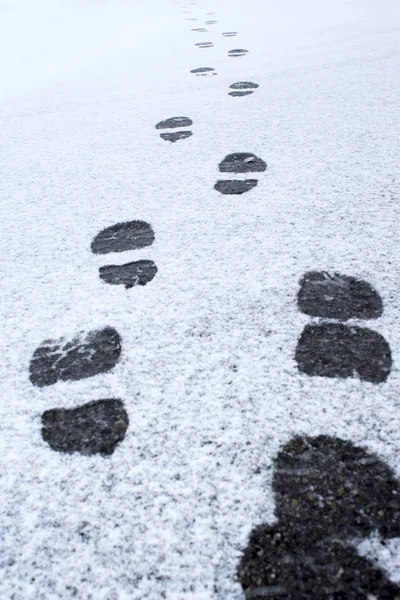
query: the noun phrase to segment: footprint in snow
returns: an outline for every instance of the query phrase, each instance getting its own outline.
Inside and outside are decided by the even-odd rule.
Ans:
[[[230,173],[239,174],[253,172],[264,172],[268,166],[262,159],[251,153],[234,153],[226,156],[223,161],[219,164],[219,171],[225,173]],[[258,185],[258,179],[252,179],[242,180],[236,179],[230,180],[218,180],[214,187],[217,191],[225,195],[239,195],[249,191]]]
[[[233,49],[228,52],[228,56],[231,57],[238,57],[245,56],[248,52],[248,50],[244,49]]]
[[[155,237],[151,225],[146,222],[137,220],[133,221],[118,223],[103,230],[95,237],[91,245],[91,249],[94,254],[104,254],[125,252],[143,248],[152,245]],[[114,285],[125,285],[126,290],[136,286],[144,286],[154,278],[157,272],[157,268],[153,261],[145,259],[120,265],[108,265],[100,267],[99,272],[100,279],[109,284]]]
[[[44,412],[42,416],[42,437],[53,450],[67,453],[78,452],[85,455],[99,454],[105,456],[113,453],[117,445],[124,439],[129,423],[129,418],[120,399],[103,399],[90,402],[73,409],[55,408]],[[115,328],[107,327],[101,330],[91,331],[87,334],[81,333],[72,338],[50,339],[43,341],[35,351],[30,362],[30,380],[33,385],[43,387],[54,385],[59,381],[75,381],[95,376],[112,370],[118,361],[121,353],[121,339]]]
[[[300,372],[312,376],[335,377],[343,378],[354,377],[356,372],[361,380],[376,383],[385,382],[390,373],[392,364],[390,347],[383,336],[368,328],[344,324],[348,319],[366,320],[379,318],[384,310],[380,295],[368,282],[336,273],[318,272],[311,271],[305,274],[301,280],[297,300],[299,310],[310,316],[334,321],[311,324],[307,325],[300,336],[296,350],[295,358]]]
[[[113,399],[107,399],[90,402],[74,409],[65,409],[61,408],[45,411],[42,416],[42,437],[53,450],[67,453],[78,452],[84,455],[90,455],[99,454],[103,456],[112,455],[118,443],[122,442],[129,424],[128,416],[121,400]]]
[[[156,129],[167,129],[186,128],[191,126],[193,122],[190,118],[186,117],[174,117],[160,122],[156,125]],[[175,142],[179,140],[188,138],[188,137],[192,136],[192,132],[188,130],[184,130],[182,131],[161,133],[160,137],[166,141]]]
[[[245,96],[253,94],[253,90],[258,88],[260,86],[254,83],[248,82],[236,82],[230,86],[230,89],[235,90],[230,92],[229,91],[229,95],[233,97],[238,97]]]
[[[205,32],[209,31],[205,28],[194,28],[196,29],[192,29],[191,31],[196,32]]]
[[[330,600],[334,599],[397,600],[400,596],[400,587],[388,579],[387,575],[369,560],[360,556],[355,547],[355,540],[361,540],[376,531],[385,539],[400,537],[400,485],[390,468],[373,453],[338,438],[321,435],[317,437],[296,437],[284,446],[274,460],[273,484],[276,524],[262,524],[253,530],[238,569],[238,574],[247,600],[262,600],[273,598],[284,600]]]
[[[198,68],[191,70],[191,73],[195,74],[197,76],[213,76],[217,75],[214,68],[206,67],[201,67],[203,68]]]
[[[205,24],[208,25],[212,25],[217,23],[217,21],[215,20],[208,20],[210,21],[206,21]]]
[[[235,37],[237,34],[237,32],[224,32],[223,31],[222,36],[227,37]]]
[[[210,48],[214,47],[213,43],[211,42],[199,42],[194,45],[200,48]]]

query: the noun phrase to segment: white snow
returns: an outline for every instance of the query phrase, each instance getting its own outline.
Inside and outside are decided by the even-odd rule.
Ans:
[[[0,47],[4,67],[0,83],[2,233],[0,238],[2,327],[0,428],[1,598],[16,600],[115,600],[238,600],[243,597],[235,572],[250,531],[259,523],[273,521],[272,462],[281,445],[297,433],[337,435],[376,451],[400,476],[400,371],[399,150],[400,4],[394,0],[245,0],[197,0],[196,5],[168,0],[0,0]],[[297,311],[296,296],[299,278],[309,269],[334,271],[368,280],[385,301],[383,317],[366,325],[381,333],[390,343],[394,364],[389,380],[383,385],[300,376],[293,359],[297,340],[309,318]],[[41,412],[111,397],[123,399],[131,422],[126,436],[110,459],[58,454],[41,439]],[[122,359],[111,373],[41,389],[32,386],[27,375],[31,356],[42,340],[107,326],[116,327],[123,342]],[[102,228],[134,218],[150,222],[157,238],[151,247],[111,257],[91,254],[90,242]],[[256,174],[259,186],[243,196],[221,196],[214,189],[220,161],[231,152],[251,152],[268,162],[267,171]],[[159,272],[148,286],[128,290],[100,282],[99,266],[142,259],[154,260]],[[174,115],[193,118],[192,138],[171,145],[161,140],[155,124]],[[389,544],[382,553],[373,538],[362,547],[383,562],[393,580],[400,580],[398,544]],[[236,81],[252,81],[261,85],[250,97],[228,97],[229,86]],[[189,70],[204,66],[215,67],[218,77],[196,77]],[[189,31],[212,17],[219,21],[204,34]],[[232,48],[249,49],[244,58],[227,58]],[[182,10],[193,10],[199,21],[186,21]],[[212,50],[194,47],[197,41],[213,41]],[[236,38],[223,38],[223,31],[238,31]]]

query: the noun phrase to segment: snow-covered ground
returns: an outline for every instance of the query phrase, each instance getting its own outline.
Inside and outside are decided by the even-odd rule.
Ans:
[[[272,461],[281,446],[297,433],[335,435],[375,451],[400,477],[399,355],[400,351],[400,193],[399,172],[400,4],[395,0],[229,0],[5,0],[0,0],[1,100],[1,339],[0,595],[1,599],[238,600],[244,596],[235,572],[250,532],[258,523],[273,522]],[[384,336],[391,348],[393,365],[388,381],[379,385],[358,380],[312,377],[299,374],[294,358],[298,337],[311,318],[299,312],[296,302],[299,279],[309,270],[335,271],[369,281],[383,298],[384,314],[369,326]],[[121,398],[129,415],[130,425],[125,438],[110,458],[53,452],[41,436],[41,414],[49,408],[74,407],[102,398]],[[38,389],[28,379],[32,353],[45,340],[106,327],[115,327],[122,339],[121,360],[110,373]],[[116,223],[138,219],[150,223],[155,233],[154,245],[109,259],[91,253],[90,244],[99,231]],[[242,196],[221,195],[214,189],[223,157],[234,152],[254,153],[269,165],[266,171],[255,174],[259,186]],[[99,280],[99,266],[142,259],[153,260],[159,270],[151,283],[129,289]],[[362,549],[379,560],[393,581],[400,581],[400,544],[394,539],[383,548],[374,537]],[[170,145],[160,138],[156,123],[175,115],[192,118],[192,137]],[[228,95],[230,85],[239,80],[260,84],[252,95],[237,99]],[[212,66],[218,76],[197,77],[191,69]],[[211,19],[218,21],[205,34],[190,31]],[[246,48],[248,55],[230,59],[229,49]],[[201,40],[214,42],[212,49],[195,47]],[[221,36],[225,31],[238,31],[234,39]]]

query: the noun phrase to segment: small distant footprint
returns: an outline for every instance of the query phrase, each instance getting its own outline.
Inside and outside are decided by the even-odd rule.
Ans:
[[[42,416],[42,436],[52,449],[62,452],[79,452],[87,455],[100,454],[104,456],[113,453],[118,443],[124,439],[129,423],[128,416],[121,401],[117,399],[104,399],[90,402],[74,409],[52,409],[44,412]],[[121,353],[121,339],[115,328],[107,327],[103,329],[79,334],[73,338],[47,339],[34,352],[29,367],[31,383],[39,388],[53,385],[60,381],[75,381],[95,376],[112,370],[118,361]]]
[[[335,321],[307,325],[303,331],[298,342],[295,357],[300,372],[313,376],[348,378],[357,373],[361,380],[377,384],[385,381],[390,374],[392,363],[390,347],[383,336],[370,329],[353,325],[346,325],[341,323],[350,319],[377,319],[382,315],[383,307],[380,295],[368,282],[341,274],[312,271],[305,274],[301,280],[297,300],[299,310],[305,314],[323,319],[331,319]]]
[[[217,75],[214,68],[206,67],[201,67],[203,68],[198,68],[191,70],[191,73],[195,74],[197,76],[213,76]]]
[[[208,20],[210,21],[206,21],[206,25],[212,25],[217,23],[217,21],[215,20]]]
[[[259,87],[259,85],[254,83],[248,82],[238,82],[231,85],[230,89],[236,90],[234,91],[229,93],[230,96],[235,97],[246,96],[252,94],[253,94],[253,90]]]
[[[248,52],[248,50],[244,49],[233,49],[228,52],[228,56],[231,57],[240,57],[246,55]]]
[[[214,47],[213,43],[211,42],[199,42],[194,45],[200,48],[210,48]]]
[[[268,166],[262,159],[251,153],[234,153],[226,156],[223,161],[219,164],[219,171],[237,174],[252,172],[264,172]],[[219,193],[226,195],[239,195],[249,191],[258,185],[258,179],[238,180],[234,180],[218,180],[214,187]]]
[[[91,249],[94,254],[103,254],[124,252],[149,246],[153,243],[155,237],[151,225],[143,221],[137,221],[124,222],[113,225],[101,231],[94,239],[91,245]],[[141,260],[121,265],[107,265],[99,268],[99,277],[106,283],[113,285],[124,285],[127,290],[138,285],[143,286],[150,282],[155,276],[157,272],[157,268],[153,261],[149,260]]]
[[[205,28],[195,28],[190,31],[197,32],[205,32],[209,31]]]
[[[194,123],[191,119],[187,117],[174,117],[160,122],[156,125],[156,129],[172,129],[184,127],[189,127]],[[173,132],[161,133],[160,137],[166,141],[173,142],[190,137],[193,133],[190,131],[179,131],[177,132]]]
[[[235,37],[237,34],[237,32],[224,32],[221,34],[225,37]]]

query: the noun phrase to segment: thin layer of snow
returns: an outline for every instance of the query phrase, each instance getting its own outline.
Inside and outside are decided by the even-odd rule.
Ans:
[[[400,8],[396,0],[338,0],[334,3],[288,0],[201,0],[186,9],[173,1],[149,0],[143,7],[127,0],[20,2],[0,2],[1,50],[8,69],[1,82],[1,163],[2,361],[0,527],[2,543],[0,597],[15,600],[91,599],[102,600],[238,600],[243,597],[235,572],[250,531],[257,523],[273,521],[272,461],[282,444],[298,433],[336,435],[373,449],[399,474],[400,414],[398,355],[400,351],[399,132],[398,120]],[[384,316],[369,324],[390,342],[394,364],[389,380],[383,385],[300,376],[293,361],[297,338],[310,319],[296,310],[297,283],[306,270],[331,270],[368,280],[384,300]],[[126,438],[109,459],[51,452],[39,433],[41,412],[52,407],[73,407],[92,400],[121,397],[131,420]],[[43,340],[107,326],[115,327],[122,337],[122,359],[111,373],[41,389],[32,386],[27,373],[32,353]],[[90,241],[104,227],[134,218],[150,222],[157,236],[153,246],[109,258],[91,254]],[[255,189],[242,196],[221,196],[214,189],[220,161],[231,152],[253,152],[269,164]],[[142,259],[154,260],[159,272],[149,285],[131,290],[104,284],[98,277],[99,266]],[[154,125],[174,115],[191,117],[193,137],[175,144],[162,141]],[[400,575],[396,544],[387,545],[384,557],[373,540],[365,551],[374,553],[395,581]],[[260,85],[251,96],[235,99],[227,94],[235,81],[252,81]],[[201,66],[215,67],[218,77],[197,77],[189,72]],[[205,34],[190,32],[212,17],[219,21]],[[245,58],[227,58],[231,48],[248,48]],[[193,10],[199,21],[186,21],[182,10]],[[213,41],[214,49],[197,49],[197,41]],[[234,39],[223,38],[222,31],[239,31]]]

